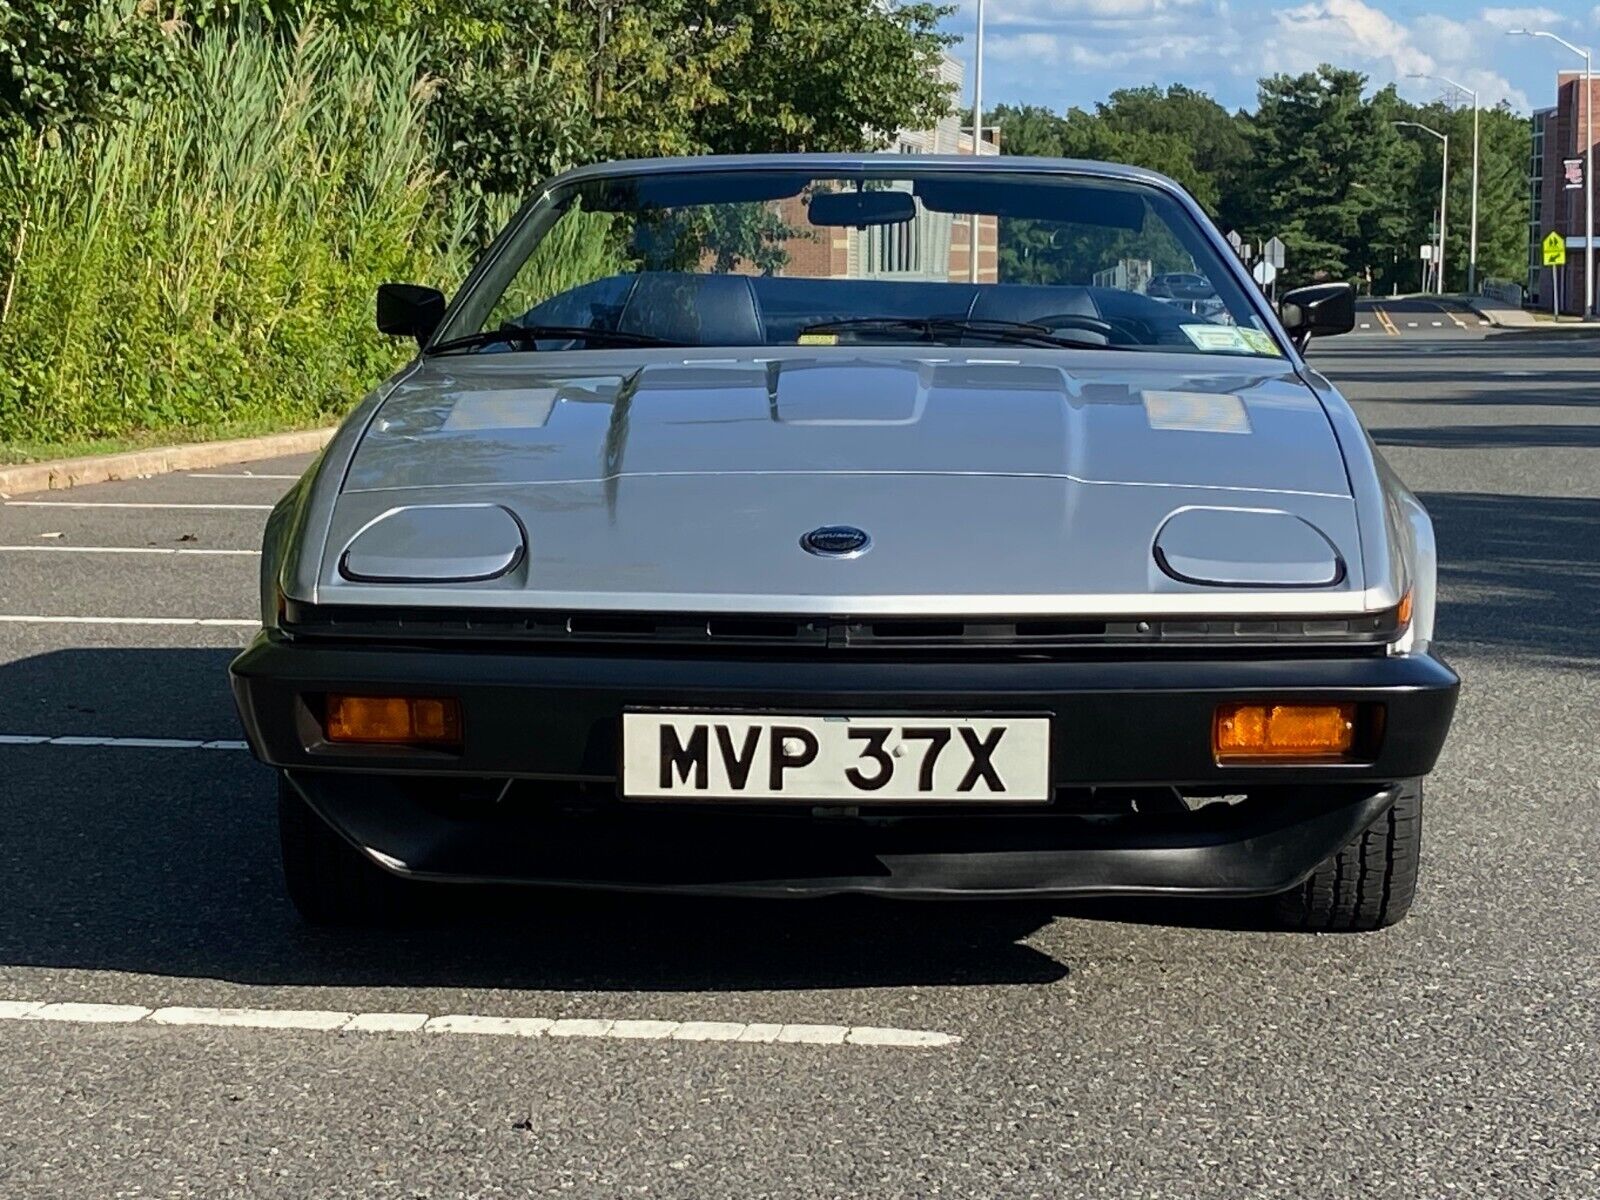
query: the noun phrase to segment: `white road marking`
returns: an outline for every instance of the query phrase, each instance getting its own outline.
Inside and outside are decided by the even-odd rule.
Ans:
[[[70,553],[81,554],[194,556],[260,556],[260,550],[163,547],[115,547],[56,545],[0,545],[0,552]]]
[[[221,739],[204,740],[167,738],[119,737],[67,735],[61,736],[9,734],[0,734],[0,745],[78,747],[153,749],[179,749],[243,751],[248,749],[247,743],[241,740]]]
[[[554,1023],[548,1018],[517,1018],[482,1016],[466,1014],[452,1014],[428,1019],[424,1027],[428,1033],[451,1033],[524,1037],[539,1037],[544,1035]]]
[[[892,1028],[855,1027],[849,1031],[846,1041],[850,1044],[862,1045],[908,1047],[928,1047],[945,1045],[947,1035],[932,1031],[909,1030]]]
[[[151,1009],[136,1005],[89,1003],[46,1003],[21,1014],[17,1019],[53,1021],[80,1023],[131,1023],[141,1021],[150,1015]]]
[[[697,1041],[737,1041],[746,1028],[743,1024],[730,1022],[688,1021],[680,1023],[670,1036],[674,1040]]]
[[[1418,322],[1412,321],[1408,321],[1406,324],[1408,328],[1415,328],[1418,326]]]
[[[175,510],[250,511],[271,511],[273,505],[259,504],[144,502],[65,501],[37,500],[5,500],[4,505],[10,507],[36,507],[90,509],[142,509]]]
[[[959,1036],[937,1031],[860,1026],[623,1019],[512,1017],[469,1014],[430,1015],[415,1013],[172,1006],[157,1008],[127,1004],[65,1003],[0,999],[0,1020],[101,1024],[148,1024],[175,1028],[199,1027],[332,1033],[497,1036],[529,1039],[560,1038],[861,1046],[883,1048],[945,1048],[959,1043]]]
[[[1442,327],[1443,323],[1442,321],[1433,321],[1431,323],[1432,327]]]
[[[1360,328],[1365,329],[1371,328],[1371,322],[1360,322]]]
[[[22,614],[0,614],[0,623],[23,624],[99,624],[141,626],[184,626],[257,628],[261,625],[259,619],[167,617],[77,616]]]
[[[422,1029],[429,1019],[426,1013],[368,1013],[354,1015],[343,1028],[350,1032],[387,1033],[417,1032]]]
[[[166,1025],[331,1031],[342,1028],[356,1015],[348,1012],[238,1008],[174,1007],[156,1009],[148,1018],[152,1023]]]

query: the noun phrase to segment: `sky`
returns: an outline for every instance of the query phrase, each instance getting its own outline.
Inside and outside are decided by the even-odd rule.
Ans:
[[[1478,91],[1485,106],[1505,101],[1522,114],[1552,102],[1556,70],[1582,66],[1582,59],[1549,40],[1505,35],[1510,28],[1547,29],[1600,55],[1600,5],[1593,0],[1552,0],[1536,5],[1483,5],[1480,0],[1070,0],[985,0],[984,107],[1003,102],[1037,104],[1059,111],[1072,106],[1089,108],[1115,88],[1179,82],[1210,94],[1228,108],[1255,108],[1257,77],[1275,73],[1300,73],[1325,62],[1367,73],[1373,90],[1394,81],[1404,97],[1420,103],[1448,94],[1443,83],[1407,78],[1414,73],[1446,76]],[[962,0],[944,27],[964,40],[951,51],[967,63],[967,98],[970,105],[972,40],[975,0]]]

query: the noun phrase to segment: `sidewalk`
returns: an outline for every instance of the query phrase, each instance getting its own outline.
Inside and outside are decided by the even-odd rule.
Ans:
[[[1544,315],[1486,296],[1454,296],[1496,327],[1523,330],[1533,330],[1545,333],[1582,333],[1600,331],[1600,321],[1588,321],[1570,318],[1555,321]]]
[[[227,441],[196,443],[120,453],[0,467],[0,496],[68,488],[81,485],[142,477],[319,451],[324,447],[334,431],[330,428]]]

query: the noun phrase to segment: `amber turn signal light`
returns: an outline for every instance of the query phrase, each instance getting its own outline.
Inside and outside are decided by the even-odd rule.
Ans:
[[[457,700],[425,697],[373,696],[329,694],[326,700],[325,730],[329,742],[356,743],[381,743],[443,746],[460,744],[462,723],[459,704]]]
[[[1347,756],[1355,742],[1355,704],[1302,705],[1298,704],[1227,704],[1217,707],[1213,725],[1213,751],[1218,762],[1234,762],[1246,760],[1302,761],[1323,761]]]
[[[1403,631],[1410,623],[1413,611],[1413,591],[1409,588],[1403,596],[1398,606],[1396,615],[1398,628]]]

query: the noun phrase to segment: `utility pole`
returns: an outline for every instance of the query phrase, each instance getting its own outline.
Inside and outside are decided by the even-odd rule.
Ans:
[[[1479,131],[1480,105],[1478,92],[1444,76],[1413,73],[1412,78],[1436,80],[1470,96],[1473,104],[1473,135],[1471,209],[1467,285],[1469,294],[1477,294],[1479,173],[1480,151]]]
[[[1595,317],[1596,286],[1594,277],[1595,259],[1594,202],[1593,180],[1594,160],[1593,93],[1592,54],[1588,48],[1582,48],[1551,32],[1542,30],[1514,29],[1508,33],[1548,39],[1556,42],[1584,59],[1585,119],[1585,165],[1584,169],[1586,218],[1585,223],[1584,278],[1584,316],[1591,319]]]
[[[1442,294],[1444,290],[1447,213],[1449,142],[1449,135],[1417,122],[1407,121],[1394,121],[1396,127],[1412,127],[1423,131],[1442,141],[1443,147],[1441,175],[1441,194],[1439,212],[1439,223],[1438,250],[1436,258],[1436,292]]]
[[[984,35],[984,0],[976,0],[976,25],[974,67],[973,121],[973,154],[975,158],[981,154],[983,109],[982,99]],[[969,281],[976,284],[979,279],[979,215],[975,212],[967,215],[970,225],[969,269]]]

